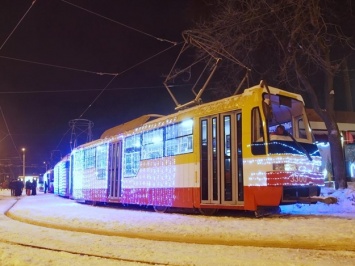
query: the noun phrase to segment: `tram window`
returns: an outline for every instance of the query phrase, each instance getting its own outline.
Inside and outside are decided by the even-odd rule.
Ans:
[[[256,155],[264,154],[266,153],[265,149],[264,138],[264,133],[262,121],[259,108],[253,108],[252,111],[251,131],[252,135],[251,138],[252,144],[251,149],[252,147],[252,153]]]
[[[140,161],[141,141],[141,136],[142,135],[138,134],[137,135],[133,135],[128,137],[125,139],[124,148],[124,155],[123,172],[123,176],[126,177],[131,177],[136,176],[137,172],[138,173]]]
[[[79,150],[75,152],[73,157],[74,157],[73,161],[74,161],[73,163],[76,171],[80,171],[84,169],[84,152],[83,150]]]
[[[94,148],[89,148],[84,150],[84,169],[92,168],[95,167],[95,163],[96,149]]]
[[[307,139],[307,138],[304,122],[302,118],[302,117],[297,120],[298,122],[298,138],[300,138]]]
[[[264,136],[262,122],[259,109],[258,108],[254,108],[252,111],[252,142],[260,141],[264,141]]]
[[[192,136],[193,130],[193,119],[189,119],[175,124],[166,127],[165,136],[165,156],[171,156],[175,155],[188,153],[193,151],[193,140]]]
[[[151,159],[158,158],[163,156],[163,128],[159,128],[159,129],[152,130],[147,132],[144,132],[142,136],[142,159]]]
[[[96,148],[96,171],[97,179],[106,179],[107,177],[107,165],[108,147],[107,143],[101,145]]]

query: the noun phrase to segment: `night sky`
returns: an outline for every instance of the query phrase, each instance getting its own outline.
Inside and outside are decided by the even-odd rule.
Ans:
[[[172,44],[182,42],[181,32],[189,28],[203,15],[205,7],[202,0],[67,0],[36,0],[32,6],[32,0],[0,0],[0,141],[0,165],[11,164],[20,167],[22,155],[21,148],[26,147],[26,162],[29,168],[26,172],[32,172],[30,166],[38,165],[44,167],[42,164],[70,152],[70,132],[69,121],[73,119],[88,119],[94,123],[93,138],[97,139],[107,129],[148,113],[166,114],[174,112],[174,103],[163,85],[164,78],[169,72],[182,46]],[[110,73],[104,75],[97,73]]]

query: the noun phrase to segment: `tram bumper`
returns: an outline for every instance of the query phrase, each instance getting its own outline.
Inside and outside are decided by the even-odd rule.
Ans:
[[[337,202],[337,199],[334,197],[324,197],[320,196],[320,190],[321,190],[320,186],[311,185],[307,185],[305,186],[284,186],[283,190],[283,194],[281,202],[281,205],[291,204],[298,203],[310,204],[314,204],[318,202],[322,202],[328,204],[333,204]]]

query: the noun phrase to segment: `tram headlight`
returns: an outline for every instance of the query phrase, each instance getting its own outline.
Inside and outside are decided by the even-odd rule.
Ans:
[[[273,164],[273,170],[282,171],[296,171],[297,169],[297,168],[296,164],[290,163],[276,163],[278,164]]]

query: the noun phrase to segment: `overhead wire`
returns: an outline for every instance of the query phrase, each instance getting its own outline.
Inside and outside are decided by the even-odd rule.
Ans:
[[[96,97],[89,105],[82,113],[79,117],[79,119],[82,118],[82,117],[87,111],[96,101],[103,93],[108,86],[114,81],[115,78],[116,80],[117,75],[115,75],[106,85]]]
[[[29,7],[25,13],[18,22],[5,40],[0,47],[0,51],[2,49],[13,34],[23,20],[27,15],[36,2],[36,0],[33,0],[30,7]],[[0,109],[3,120],[7,130],[7,134],[8,134],[5,138],[9,135],[11,139],[13,145],[17,154],[18,154],[19,158],[21,158],[19,152],[9,128],[4,114],[2,109],[0,105]]]
[[[31,5],[19,21],[16,25],[14,29],[13,29],[9,35],[5,40],[1,46],[0,49],[1,50],[10,38],[15,31],[22,21],[26,16],[33,6],[35,4],[36,0],[34,0]]]
[[[52,67],[75,71],[83,72],[92,74],[103,75],[109,75],[114,76],[106,85],[89,105],[81,114],[79,117],[80,118],[84,115],[97,100],[114,80],[116,79],[116,77],[142,64],[163,53],[169,50],[173,47],[179,43],[165,39],[154,36],[153,35],[124,24],[109,18],[87,9],[64,0],[61,1],[65,3],[100,17],[142,34],[150,37],[155,39],[159,41],[165,41],[173,45],[159,52],[154,55],[149,57],[119,73],[107,73],[87,70],[51,64],[21,59],[4,56],[0,56],[0,58],[35,64]],[[17,24],[13,30],[1,46],[0,49],[1,50],[22,21],[30,10],[36,1],[34,0],[29,8],[24,15]],[[10,135],[13,143],[17,151],[17,148],[11,135]],[[68,130],[63,137],[70,131]]]
[[[94,71],[87,70],[69,67],[52,64],[45,63],[28,60],[15,58],[11,57],[5,56],[0,55],[0,58],[17,61],[34,64],[58,68],[75,71],[87,73],[92,74],[101,75],[101,76],[105,75],[109,75],[113,76],[118,74],[116,73],[110,73]]]
[[[119,73],[113,77],[101,91],[96,97],[84,111],[79,117],[80,118],[84,115],[97,100],[108,87],[114,80],[118,76],[140,65],[163,53],[175,46],[176,45],[173,45],[161,51],[154,55],[149,57],[134,65]],[[70,130],[69,128],[64,135],[62,137],[56,148],[57,149],[63,140]]]
[[[105,19],[120,25],[129,29],[137,32],[155,39],[160,41],[167,42],[171,43],[171,44],[175,45],[178,43],[166,39],[160,38],[148,33],[130,26],[107,17],[92,11],[78,5],[77,5],[65,0],[60,0],[63,2],[70,5],[97,16]]]
[[[18,151],[17,145],[16,145],[12,135],[8,126],[8,124],[2,109],[0,104],[0,111],[5,125],[7,132],[8,136],[9,135],[12,142],[13,146],[14,147],[16,152],[21,159],[21,157],[19,153],[19,149]]]
[[[165,52],[175,46],[176,45],[173,45],[159,52],[154,55],[147,58],[143,60],[121,72],[115,75],[102,90],[97,96],[84,111],[79,117],[80,119],[87,111],[102,94],[114,80],[117,76],[121,75],[130,70],[144,63],[161,54]]]
[[[51,90],[31,91],[0,91],[0,95],[3,94],[31,94],[50,93],[65,93],[86,92],[94,92],[101,91],[101,89],[73,89],[71,90]],[[163,88],[165,86],[161,85],[159,86],[150,86],[130,87],[125,87],[107,88],[106,91],[128,90],[141,90]],[[183,85],[168,85],[171,87],[179,87],[188,85],[192,85],[190,84],[185,84]]]
[[[74,4],[64,0],[61,1],[67,4],[68,4],[85,11],[100,17],[130,29],[145,35],[153,38],[157,40],[162,41],[168,42],[172,44],[171,46],[159,52],[154,55],[147,58],[130,67],[119,73],[112,74],[115,76],[106,84],[106,85],[90,104],[88,106],[80,115],[79,118],[82,118],[85,113],[87,112],[103,93],[108,87],[118,76],[123,74],[132,69],[148,61],[178,45],[178,43],[157,37],[127,25],[119,22],[92,11]],[[67,133],[68,135],[69,129],[63,136],[57,147],[57,149],[64,138]]]

